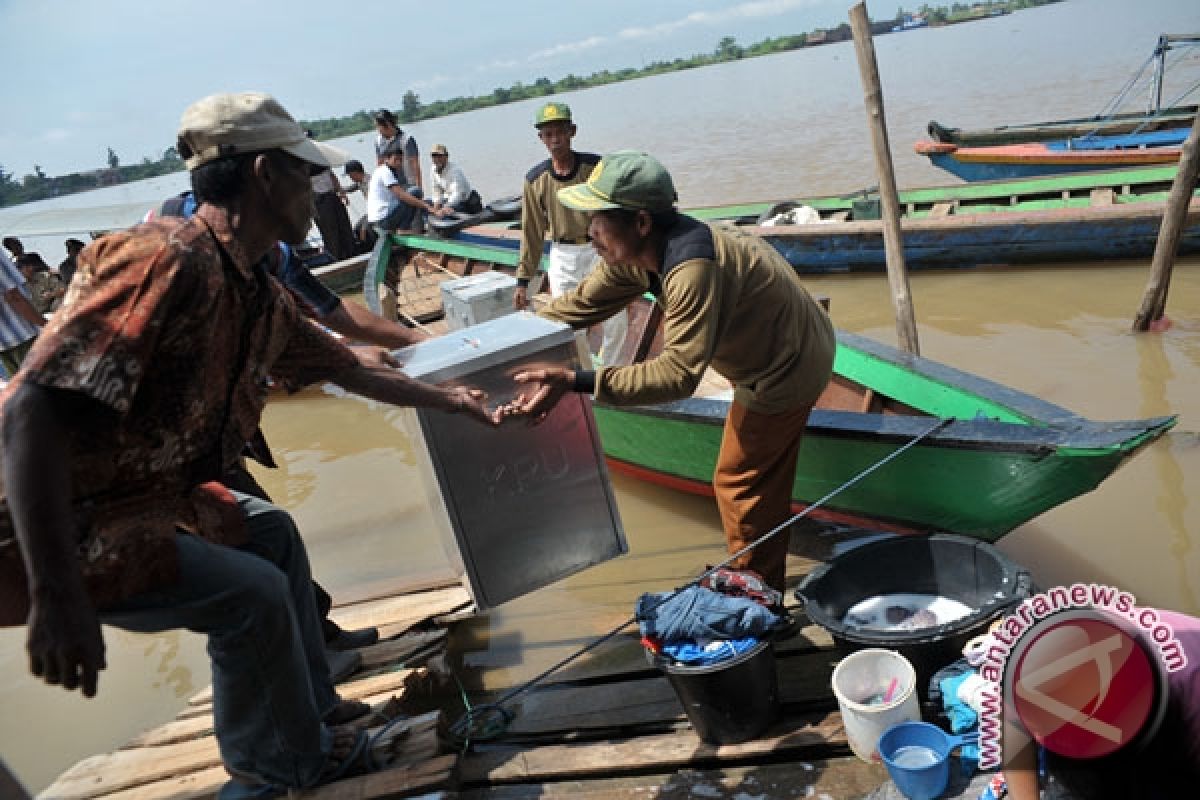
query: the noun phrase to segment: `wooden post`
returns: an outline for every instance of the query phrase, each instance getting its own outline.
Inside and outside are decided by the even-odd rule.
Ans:
[[[865,3],[860,2],[850,9],[850,19],[865,96],[865,102],[870,124],[882,206],[882,219],[888,279],[892,290],[899,344],[905,350],[914,354],[920,354],[915,317],[903,253],[898,195],[888,139],[882,92]]]
[[[1169,195],[1151,264],[1151,274],[1133,325],[1134,332],[1143,332],[1153,328],[1155,323],[1164,319],[1166,302],[1174,261],[1200,171],[1200,125],[1194,120],[1191,130],[1182,148],[1178,169]]]

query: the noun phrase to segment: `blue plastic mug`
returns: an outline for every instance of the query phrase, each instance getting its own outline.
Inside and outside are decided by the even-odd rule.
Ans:
[[[909,721],[890,726],[879,738],[878,750],[891,778],[901,792],[910,800],[934,800],[945,791],[949,777],[948,757],[954,748],[977,739],[977,734],[962,736],[951,736],[930,723]]]

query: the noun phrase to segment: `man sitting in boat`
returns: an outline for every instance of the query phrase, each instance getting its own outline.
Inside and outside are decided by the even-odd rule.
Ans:
[[[311,173],[329,163],[292,117],[268,94],[248,93],[206,97],[185,110],[177,142],[201,205],[190,219],[160,219],[100,238],[79,257],[82,276],[3,393],[4,490],[0,513],[0,624],[28,624],[29,669],[49,683],[93,697],[105,662],[101,622],[141,633],[186,628],[207,634],[212,664],[215,732],[222,758],[234,781],[228,794],[317,786],[350,770],[351,755],[367,750],[349,729],[330,728],[324,717],[340,706],[325,663],[306,550],[288,513],[262,500],[231,492],[218,482],[259,422],[267,397],[266,376],[291,389],[326,380],[382,402],[466,413],[482,423],[495,424],[478,391],[422,384],[387,366],[366,366],[345,346],[305,318],[260,262],[276,241],[300,241],[312,223]]]
[[[368,221],[381,232],[406,231],[421,231],[424,225],[422,212],[442,216],[450,212],[438,209],[424,199],[419,187],[405,184],[402,179],[405,155],[403,146],[398,139],[386,145],[382,152],[382,162],[373,172],[368,186],[367,215]]]
[[[600,402],[621,405],[661,403],[691,396],[709,366],[735,384],[734,399],[727,418],[713,483],[730,554],[735,553],[788,519],[800,442],[812,407],[829,380],[836,346],[833,326],[825,313],[802,286],[794,270],[775,249],[761,239],[731,227],[700,222],[675,210],[676,192],[670,175],[657,160],[641,152],[619,151],[600,160],[587,182],[558,191],[558,199],[567,207],[590,213],[588,232],[602,261],[577,289],[551,302],[540,314],[581,328],[608,318],[649,290],[665,308],[663,354],[646,363],[579,372],[563,368],[529,370],[515,376],[517,381],[532,384],[534,391],[517,399],[515,410],[543,420],[566,391],[589,392]],[[733,569],[755,569],[774,588],[783,592],[788,538],[786,530],[732,563]]]
[[[477,214],[483,210],[482,200],[478,192],[472,188],[463,171],[458,165],[450,161],[448,150],[444,144],[435,144],[430,153],[434,167],[432,177],[433,187],[432,194],[434,206],[438,208],[447,207],[456,213]]]

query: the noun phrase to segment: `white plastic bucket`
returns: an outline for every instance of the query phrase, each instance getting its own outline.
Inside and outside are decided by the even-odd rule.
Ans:
[[[916,691],[916,673],[910,662],[902,655],[892,650],[877,648],[868,648],[851,653],[837,665],[832,674],[832,688],[838,702],[849,745],[857,757],[868,763],[881,763],[878,741],[883,732],[897,723],[921,720]],[[891,699],[887,702],[867,703],[870,699],[887,695],[891,689]]]

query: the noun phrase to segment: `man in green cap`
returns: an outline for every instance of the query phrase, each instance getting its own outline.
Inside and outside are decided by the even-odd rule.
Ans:
[[[558,191],[558,199],[567,207],[590,213],[589,234],[602,261],[577,289],[554,300],[540,314],[579,328],[606,319],[649,290],[664,308],[663,352],[651,361],[627,366],[605,366],[594,372],[555,368],[527,370],[514,376],[518,382],[531,384],[532,391],[518,399],[516,409],[540,422],[567,391],[592,393],[598,401],[614,405],[657,404],[691,396],[709,366],[734,384],[734,399],[727,417],[713,484],[730,553],[736,552],[789,518],[798,451],[811,409],[831,377],[836,335],[828,317],[801,284],[793,268],[768,242],[728,225],[703,223],[676,211],[672,177],[658,161],[643,152],[619,151],[600,160],[587,181]],[[788,538],[786,530],[733,563],[734,568],[756,570],[774,587],[783,592]]]
[[[533,120],[539,136],[551,156],[526,173],[523,187],[520,256],[516,277],[518,285],[514,295],[514,306],[519,310],[529,306],[528,287],[531,279],[538,274],[547,232],[551,240],[546,273],[552,296],[556,298],[578,286],[595,268],[598,258],[588,238],[588,222],[586,214],[565,206],[558,200],[557,191],[587,181],[600,156],[572,150],[572,139],[577,131],[569,108],[565,103],[549,102],[539,108]],[[622,311],[604,322],[604,336],[599,358],[607,363],[615,363],[624,341],[627,329],[627,315]]]

